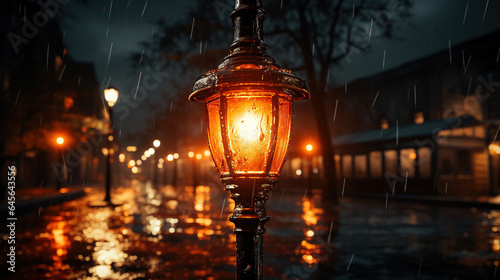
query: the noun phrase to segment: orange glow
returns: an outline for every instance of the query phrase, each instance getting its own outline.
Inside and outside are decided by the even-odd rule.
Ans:
[[[285,158],[289,140],[291,119],[291,99],[288,95],[278,92],[262,90],[257,91],[229,91],[207,102],[207,128],[211,153],[222,176],[231,175],[235,176],[261,175],[258,177],[277,177]],[[232,169],[233,174],[229,174]]]
[[[306,232],[306,236],[309,237],[313,237],[315,233],[313,232],[315,231],[309,230]]]
[[[490,144],[489,146],[490,154],[494,154],[499,155],[500,153],[500,146],[495,144]]]
[[[209,201],[210,201],[210,194],[209,196],[210,191],[210,187],[206,186],[199,186],[196,188],[195,197],[195,210],[197,211],[201,211],[206,210],[206,211],[210,210],[210,208],[209,204],[204,204]],[[197,219],[197,223],[200,223]]]
[[[194,152],[190,151],[189,153],[188,151],[188,157],[193,158],[194,156]]]
[[[157,148],[159,147],[161,143],[160,140],[157,139],[153,141],[153,146]]]
[[[313,150],[313,146],[311,144],[307,144],[306,146],[306,150],[310,152]]]
[[[204,153],[204,155],[208,157],[208,156],[212,155],[211,154],[209,150],[205,150]]]
[[[112,88],[108,88],[104,90],[104,95],[109,107],[113,107],[115,104],[118,98],[119,93],[118,92],[116,89]]]
[[[200,160],[202,157],[202,155],[200,154],[196,154],[196,159]]]
[[[263,68],[259,66],[254,64],[242,64],[235,67],[235,68],[239,70],[240,69],[261,69]]]
[[[492,250],[495,252],[499,252],[500,250],[500,241],[498,239],[494,239],[493,242],[492,246]]]
[[[137,147],[135,146],[127,146],[126,149],[126,151],[131,152],[135,152],[137,151]]]
[[[51,231],[54,241],[53,247],[56,251],[54,256],[52,258],[54,261],[54,265],[53,265],[55,269],[61,269],[63,264],[63,256],[67,255],[67,248],[70,243],[68,238],[65,234],[64,229],[68,223],[64,221],[54,222],[49,224],[48,227],[53,229]]]
[[[415,160],[417,157],[416,153],[412,152],[414,153],[412,153],[409,155],[410,159]]]
[[[169,154],[167,157],[167,161],[173,161],[174,157],[172,154]]]
[[[61,193],[69,193],[70,191],[70,189],[68,188],[62,188],[58,191]]]
[[[56,142],[58,145],[62,145],[65,141],[63,137],[60,136],[56,138]]]
[[[65,97],[64,100],[64,106],[65,110],[67,110],[71,108],[74,104],[74,102],[73,98],[69,97]]]
[[[311,264],[315,263],[315,261],[312,255],[303,255],[303,259],[306,263]]]
[[[301,217],[305,222],[307,226],[312,226],[317,224],[319,216],[323,213],[323,210],[315,207],[314,201],[313,199],[303,198],[302,206],[303,208],[304,213]]]

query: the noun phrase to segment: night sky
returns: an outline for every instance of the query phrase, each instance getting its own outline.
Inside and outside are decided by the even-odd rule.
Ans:
[[[63,30],[65,34],[65,42],[72,57],[78,61],[94,63],[98,77],[103,87],[109,83],[121,90],[128,92],[136,86],[139,74],[133,71],[130,57],[133,52],[141,52],[140,42],[148,39],[157,32],[155,22],[160,19],[167,21],[183,21],[191,24],[193,19],[187,16],[188,7],[196,2],[192,0],[146,0],[89,0],[86,6],[73,1],[66,5],[67,14],[63,19]],[[378,38],[372,39],[369,53],[354,54],[350,63],[345,62],[342,68],[335,68],[332,74],[333,85],[341,85],[355,79],[371,75],[446,49],[460,43],[489,33],[500,28],[500,19],[496,12],[500,10],[500,0],[413,0],[412,16],[399,24],[395,31],[395,35],[403,40],[398,41]],[[148,101],[139,105],[119,127],[124,133],[137,131],[145,127],[144,121],[151,113],[147,104],[160,101],[162,97],[153,93],[148,96]],[[274,46],[268,45],[271,54]],[[231,6],[233,1],[225,0]],[[168,80],[164,83],[168,87]]]

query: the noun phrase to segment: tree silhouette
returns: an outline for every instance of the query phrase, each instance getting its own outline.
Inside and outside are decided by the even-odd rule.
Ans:
[[[264,23],[264,39],[271,47],[269,51],[279,64],[296,72],[301,77],[305,77],[311,94],[311,99],[321,151],[325,178],[323,190],[323,198],[336,200],[337,179],[332,142],[332,137],[335,133],[330,113],[326,105],[332,94],[331,88],[336,85],[330,74],[336,68],[350,62],[353,57],[369,50],[371,41],[378,37],[392,38],[394,29],[398,21],[410,15],[409,10],[411,5],[409,0],[335,0],[293,0],[287,1],[273,0],[264,2],[267,18]],[[186,19],[178,22],[158,22],[162,34],[151,41],[143,43],[151,57],[140,54],[134,55],[134,61],[163,58],[166,67],[175,69],[184,77],[183,81],[188,83],[197,79],[192,73],[200,74],[209,69],[215,67],[224,56],[230,43],[232,28],[228,19],[233,7],[225,1],[202,1],[190,11]]]

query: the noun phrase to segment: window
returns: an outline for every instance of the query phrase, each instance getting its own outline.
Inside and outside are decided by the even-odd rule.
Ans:
[[[354,177],[361,178],[366,178],[367,176],[367,156],[363,154],[361,155],[356,155],[354,156],[354,160],[355,168]]]
[[[441,149],[439,152],[439,173],[443,175],[451,175],[454,173],[453,170],[453,163],[455,160],[453,152],[453,150],[449,149]]]
[[[386,150],[388,151],[384,151],[385,161],[385,168],[386,172],[389,172],[393,174],[398,174],[398,168],[397,155],[397,151],[395,150]]]
[[[350,155],[343,155],[342,158],[342,164],[343,174],[342,174],[344,178],[351,178],[352,176],[352,156]]]
[[[340,169],[341,160],[340,162],[341,157],[340,155],[336,155],[334,156],[336,172],[337,176],[342,176],[342,174],[340,173],[341,167]]]
[[[415,177],[415,161],[417,157],[417,154],[416,154],[414,149],[401,149],[400,153],[401,167],[401,175],[405,177],[407,173],[410,179],[411,178]]]
[[[302,172],[303,172],[301,168],[302,160],[301,158],[293,158],[291,161],[291,168],[292,176],[296,178],[301,176]]]
[[[375,178],[378,177],[382,177],[382,153],[379,151],[372,151],[374,152],[370,152],[369,157],[370,155],[370,176]]]

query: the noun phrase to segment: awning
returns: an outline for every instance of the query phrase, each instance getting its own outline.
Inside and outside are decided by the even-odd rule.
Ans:
[[[412,140],[425,138],[434,136],[441,131],[456,128],[470,127],[479,125],[482,123],[470,115],[465,115],[459,117],[437,120],[428,121],[421,124],[414,124],[396,127],[391,127],[387,129],[380,129],[346,135],[332,138],[332,144],[335,146],[357,146],[361,144],[381,144],[387,148],[391,146],[396,146],[396,144],[403,144],[409,140]]]

